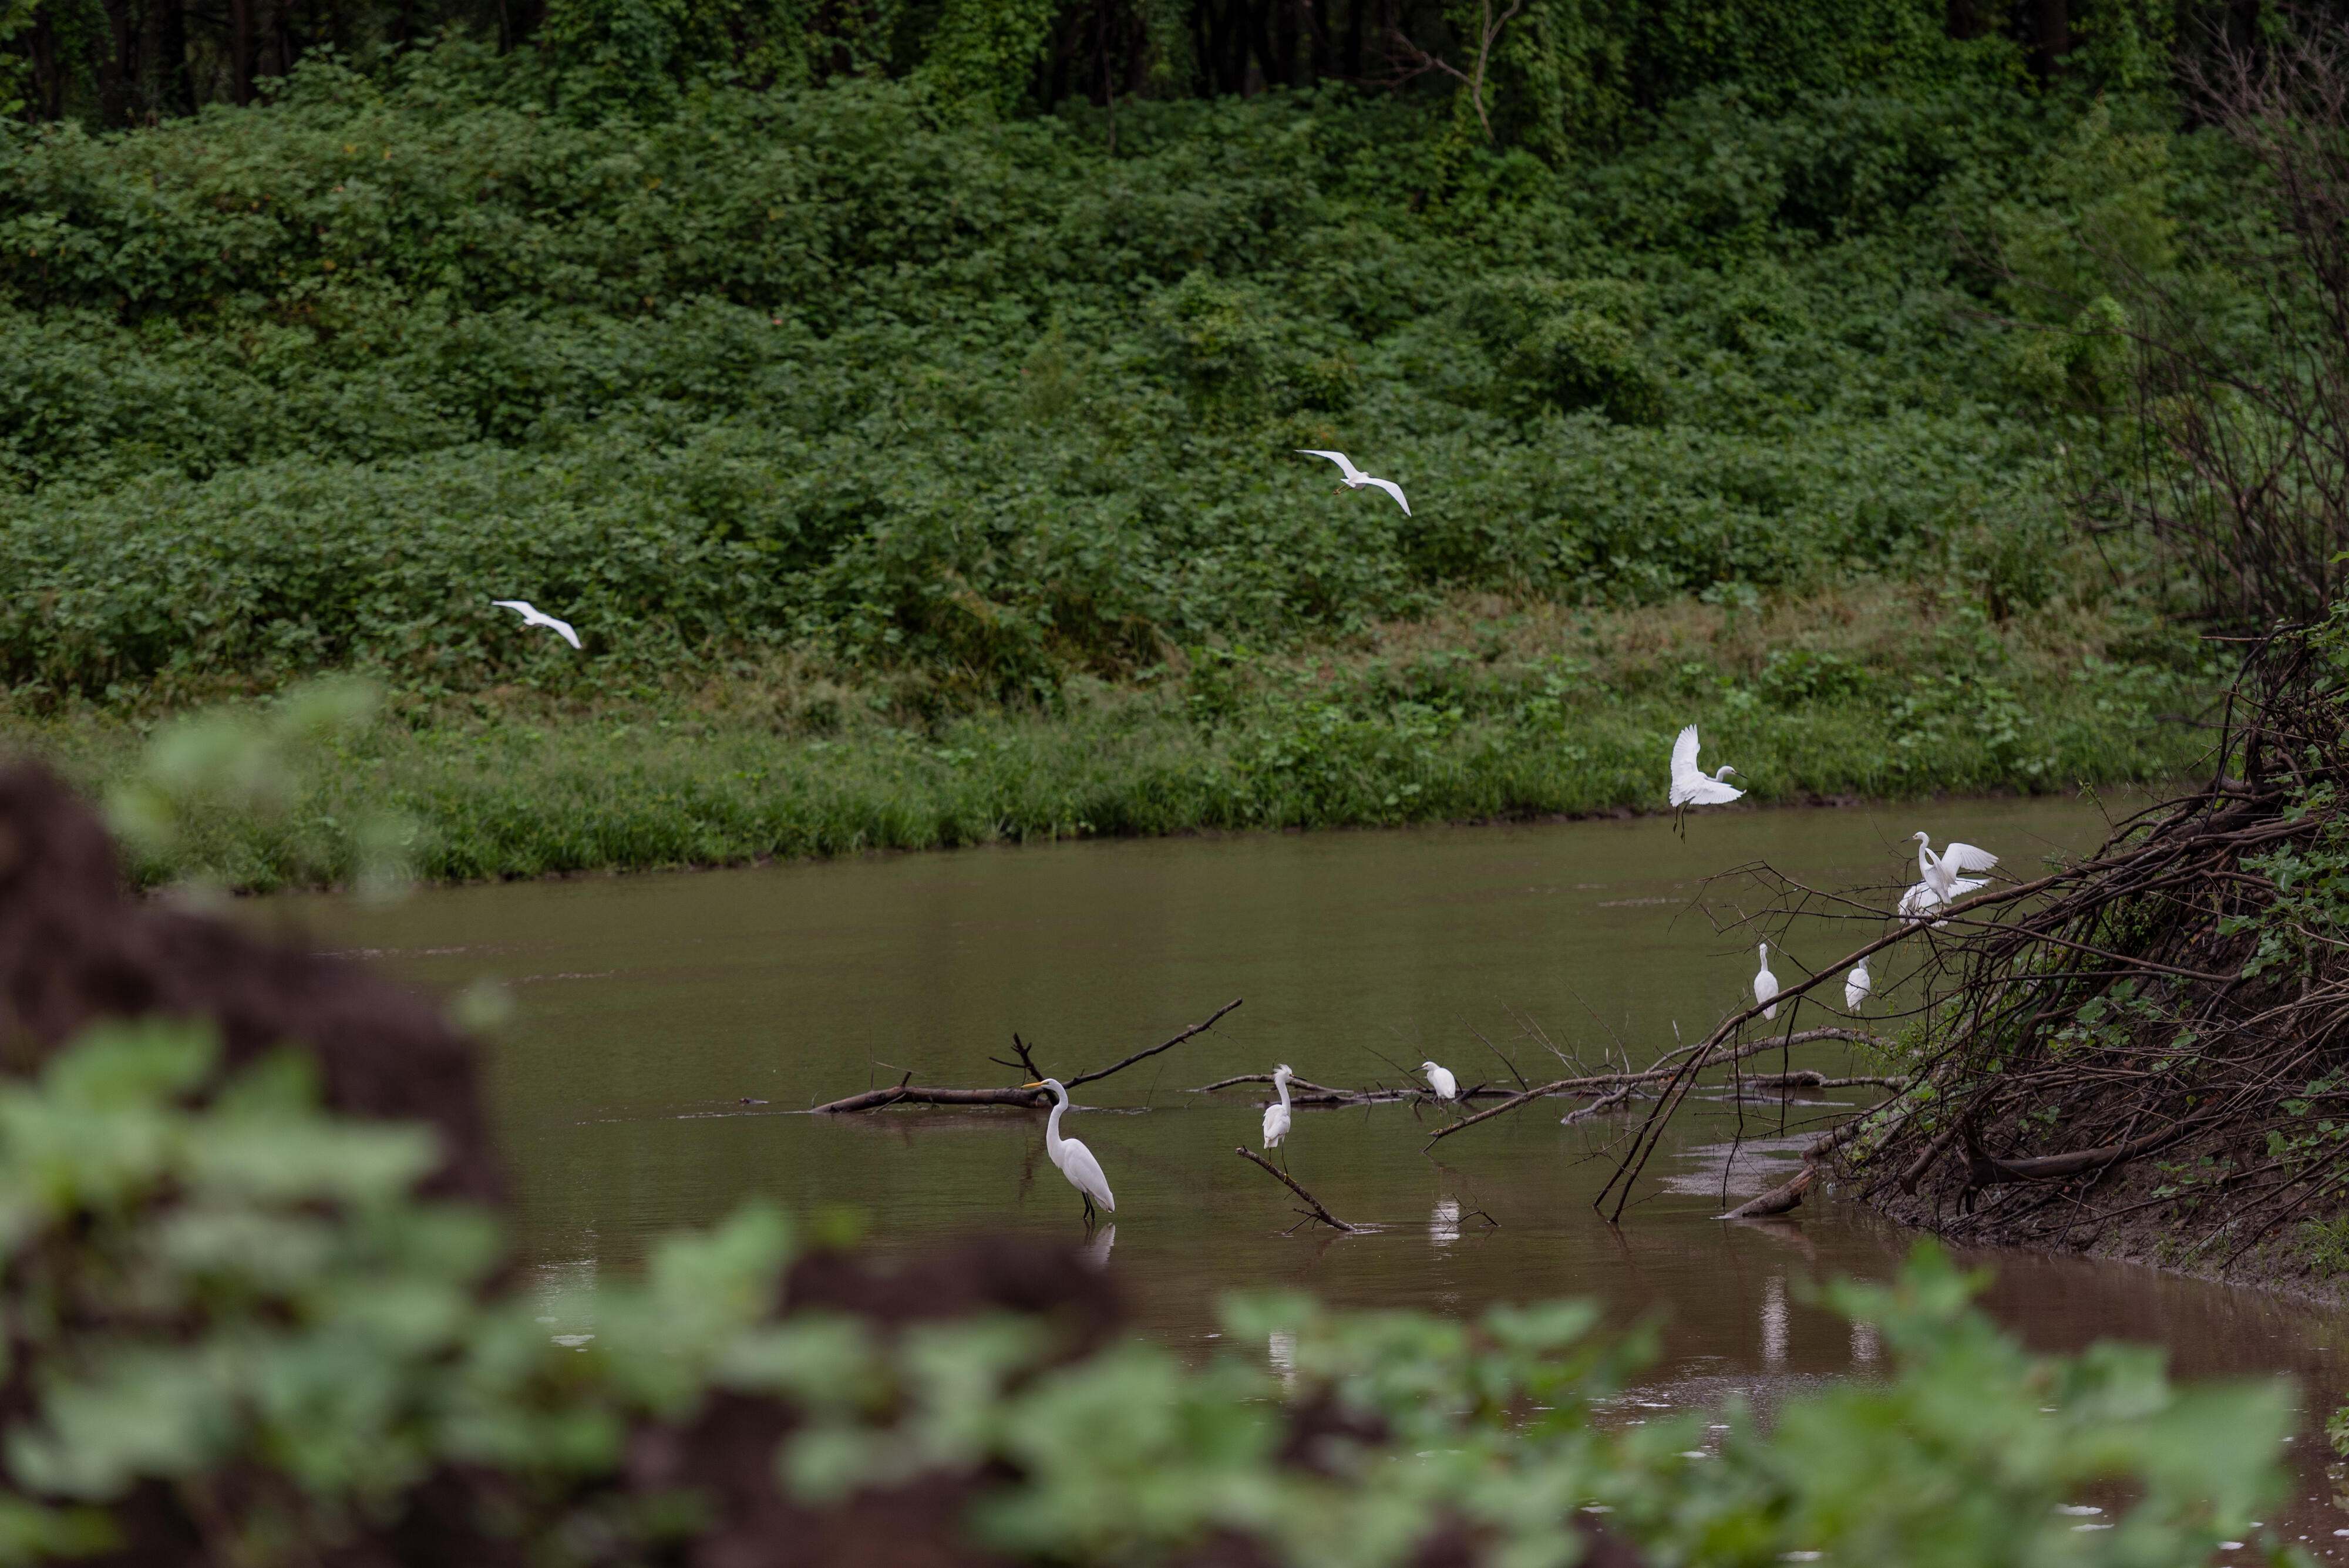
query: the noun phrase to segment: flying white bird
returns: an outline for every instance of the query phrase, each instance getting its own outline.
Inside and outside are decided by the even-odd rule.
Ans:
[[[1929,848],[1929,835],[1921,831],[1912,835],[1917,843],[1920,879],[1905,892],[1898,909],[1905,917],[1921,917],[1988,885],[1986,878],[1967,877],[1961,873],[1990,870],[1997,866],[2000,857],[1976,846],[1952,841],[1938,856]],[[1939,921],[1936,929],[1948,922]]]
[[[1294,1072],[1288,1064],[1282,1064],[1276,1069],[1273,1081],[1278,1095],[1278,1103],[1265,1108],[1262,1124],[1262,1141],[1264,1148],[1270,1149],[1280,1146],[1290,1129],[1291,1115],[1289,1101],[1289,1084]]]
[[[1678,733],[1671,751],[1669,800],[1677,814],[1689,806],[1725,804],[1741,797],[1744,791],[1723,782],[1727,774],[1738,770],[1725,763],[1709,777],[1696,763],[1700,746],[1697,725],[1690,724]]]
[[[1845,996],[1847,1012],[1859,1012],[1871,992],[1872,983],[1866,958],[1862,958],[1848,972],[1845,988]]]
[[[1423,1073],[1438,1102],[1449,1102],[1457,1098],[1459,1092],[1456,1079],[1451,1072],[1432,1061],[1422,1063]]]
[[[1754,981],[1754,993],[1757,1003],[1764,1004],[1763,1017],[1766,1020],[1775,1020],[1775,1007],[1773,999],[1779,993],[1779,982],[1768,965],[1768,945],[1759,943],[1760,967]]]
[[[1079,1140],[1062,1137],[1060,1132],[1061,1117],[1071,1105],[1066,1087],[1054,1077],[1022,1085],[1029,1088],[1044,1088],[1056,1096],[1056,1104],[1048,1120],[1045,1141],[1047,1155],[1084,1199],[1084,1216],[1089,1226],[1095,1220],[1095,1206],[1104,1212],[1114,1212],[1114,1200],[1102,1167],[1086,1145]]]
[[[520,613],[525,626],[542,626],[552,629],[575,649],[581,647],[580,639],[570,623],[538,611],[530,602],[519,600],[491,601],[495,607],[511,608]]]
[[[1407,517],[1412,513],[1402,488],[1392,481],[1370,475],[1360,470],[1344,452],[1316,449],[1293,449],[1300,454],[1318,456],[1332,462],[1340,469],[1340,484],[1346,490],[1358,490],[1366,486],[1381,489],[1392,495]]]

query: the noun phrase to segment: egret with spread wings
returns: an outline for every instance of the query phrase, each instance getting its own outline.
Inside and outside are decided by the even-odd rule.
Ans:
[[[1294,449],[1300,454],[1324,458],[1335,463],[1340,471],[1340,484],[1343,489],[1351,490],[1372,487],[1383,490],[1394,499],[1407,517],[1412,513],[1402,488],[1392,481],[1370,475],[1358,468],[1347,455],[1341,452],[1316,449]]]

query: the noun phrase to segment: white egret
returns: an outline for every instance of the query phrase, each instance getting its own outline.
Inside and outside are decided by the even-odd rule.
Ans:
[[[511,608],[520,613],[524,626],[541,626],[550,628],[576,649],[581,647],[580,639],[571,624],[540,611],[528,602],[521,600],[496,600],[492,602],[494,607]]]
[[[1930,847],[1930,836],[1921,830],[1912,835],[1917,843],[1920,879],[1905,892],[1898,909],[1902,916],[1920,917],[1989,885],[1986,878],[1967,877],[1962,873],[1991,870],[1998,865],[2000,857],[1971,845],[1952,841],[1937,856]]]
[[[1430,1086],[1439,1102],[1451,1102],[1458,1097],[1459,1090],[1456,1079],[1451,1072],[1432,1061],[1423,1062],[1423,1070]]]
[[[1741,797],[1744,791],[1723,782],[1727,774],[1739,770],[1725,763],[1709,777],[1697,764],[1700,743],[1697,726],[1692,722],[1678,733],[1671,756],[1669,801],[1678,814],[1691,805],[1723,805]]]
[[[1872,984],[1867,960],[1864,956],[1847,973],[1845,990],[1845,996],[1847,1012],[1857,1012],[1861,1010],[1871,992]]]
[[[1754,993],[1757,1003],[1764,1004],[1763,1017],[1766,1020],[1775,1020],[1775,1007],[1773,999],[1779,993],[1779,982],[1768,965],[1768,944],[1759,944],[1760,966],[1754,981]]]
[[[1370,475],[1358,468],[1344,452],[1317,449],[1293,449],[1300,454],[1321,457],[1337,464],[1340,472],[1340,485],[1345,490],[1357,490],[1368,486],[1383,490],[1395,500],[1407,517],[1412,513],[1402,489],[1392,481]]]
[[[1089,1227],[1094,1220],[1096,1204],[1102,1212],[1114,1212],[1114,1199],[1100,1163],[1082,1141],[1061,1137],[1060,1130],[1061,1116],[1071,1106],[1067,1090],[1057,1078],[1049,1078],[1022,1086],[1046,1089],[1057,1098],[1048,1121],[1045,1139],[1047,1155],[1084,1199],[1084,1215]]]
[[[1262,1126],[1262,1143],[1266,1149],[1280,1147],[1290,1128],[1289,1083],[1294,1074],[1288,1064],[1280,1064],[1272,1077],[1278,1096],[1278,1103],[1267,1107],[1264,1113]]]

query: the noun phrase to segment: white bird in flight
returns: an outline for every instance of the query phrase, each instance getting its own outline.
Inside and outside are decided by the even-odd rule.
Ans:
[[[1709,777],[1697,764],[1700,743],[1697,726],[1692,723],[1680,732],[1672,746],[1669,803],[1679,812],[1691,805],[1723,805],[1741,797],[1744,791],[1723,782],[1727,774],[1739,770],[1725,763]]]
[[[1293,449],[1300,454],[1318,456],[1332,462],[1340,468],[1341,487],[1350,490],[1358,490],[1366,486],[1381,489],[1393,497],[1407,517],[1412,513],[1402,488],[1392,481],[1370,475],[1360,470],[1344,452],[1317,449]]]
[[[1278,1096],[1278,1103],[1265,1108],[1262,1124],[1262,1141],[1264,1148],[1270,1149],[1280,1146],[1290,1129],[1289,1082],[1294,1074],[1288,1064],[1280,1064],[1272,1076]]]
[[[1857,1012],[1861,1010],[1872,990],[1872,983],[1868,966],[1868,961],[1864,956],[1847,973],[1845,990],[1845,996],[1847,1012]]]
[[[2000,857],[1971,845],[1952,841],[1938,855],[1930,850],[1929,835],[1921,830],[1912,836],[1917,843],[1920,879],[1905,892],[1898,909],[1905,917],[1921,917],[1988,885],[1986,878],[1964,876],[1968,872],[1985,872],[1997,867]],[[1947,921],[1936,922],[1937,929]]]
[[[570,623],[543,613],[525,600],[498,600],[490,602],[499,607],[506,607],[519,612],[525,626],[541,626],[550,628],[577,650],[581,646],[580,639]]]
[[[1763,1017],[1766,1020],[1774,1020],[1775,1012],[1774,999],[1779,992],[1779,982],[1768,965],[1768,945],[1763,942],[1759,945],[1760,967],[1754,981],[1754,993],[1757,1003],[1764,1004]]]
[[[1047,1155],[1084,1199],[1084,1215],[1089,1227],[1094,1220],[1096,1204],[1102,1212],[1114,1212],[1114,1200],[1102,1167],[1086,1145],[1079,1140],[1062,1137],[1060,1132],[1061,1118],[1071,1104],[1066,1087],[1054,1077],[1022,1085],[1029,1088],[1044,1088],[1056,1096],[1056,1104],[1048,1120],[1045,1141]]]
[[[1431,1061],[1422,1063],[1423,1070],[1438,1102],[1451,1102],[1458,1097],[1459,1090],[1455,1076],[1448,1070]]]

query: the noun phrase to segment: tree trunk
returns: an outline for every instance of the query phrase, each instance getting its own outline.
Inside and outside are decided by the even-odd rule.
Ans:
[[[1269,0],[1269,5],[1278,11],[1275,34],[1275,42],[1279,68],[1278,80],[1294,89],[1302,85],[1298,8],[1301,0]]]
[[[1366,14],[1371,0],[1349,0],[1343,70],[1348,78],[1360,79],[1363,71],[1363,47]]]
[[[1961,41],[1971,40],[1981,36],[1983,29],[1978,0],[1945,0],[1945,32],[1949,37]]]
[[[2068,0],[2036,0],[2032,67],[2035,75],[2043,81],[2052,80],[2061,68],[2061,62],[2071,47],[2068,15]]]
[[[228,40],[231,97],[240,106],[251,103],[254,71],[254,0],[229,0],[230,25]]]

